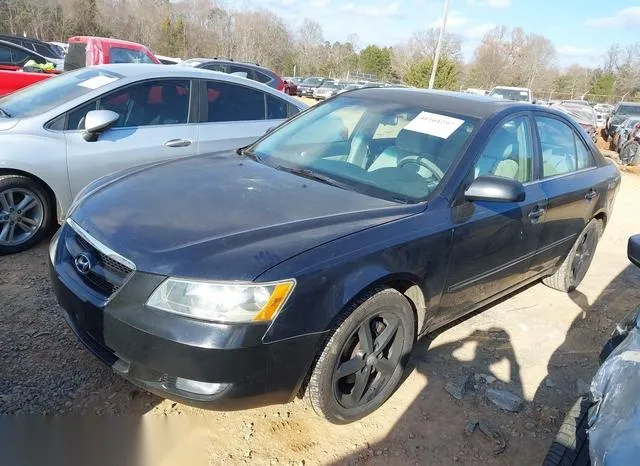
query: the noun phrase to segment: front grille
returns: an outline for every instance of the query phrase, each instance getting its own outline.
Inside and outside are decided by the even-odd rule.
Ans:
[[[134,268],[125,263],[126,259],[119,260],[114,253],[108,251],[107,247],[101,247],[98,241],[89,241],[90,237],[76,225],[70,225],[71,228],[65,229],[64,242],[67,253],[65,257],[79,279],[87,286],[102,296],[108,299],[123,286],[134,272]],[[76,266],[75,261],[81,255],[87,256],[91,265],[87,273],[81,273]]]

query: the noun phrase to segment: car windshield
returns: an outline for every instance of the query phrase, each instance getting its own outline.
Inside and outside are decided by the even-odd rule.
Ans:
[[[581,123],[589,124],[593,125],[596,120],[596,113],[592,108],[588,107],[578,104],[562,104],[556,107],[563,111],[572,117],[576,122]]]
[[[495,88],[490,92],[489,96],[498,98],[502,98],[510,100],[519,101],[529,101],[529,92],[525,90],[521,90],[500,88]]]
[[[478,120],[467,116],[447,114],[429,108],[376,99],[369,99],[353,95],[346,95],[332,100],[311,110],[277,129],[248,149],[246,153],[271,166],[371,196],[404,203],[424,201],[439,185],[473,131]]]
[[[330,89],[337,89],[339,86],[334,82],[326,82],[322,84],[321,88]]]
[[[620,114],[629,115],[640,115],[640,105],[620,105],[616,113]]]
[[[305,79],[302,84],[312,86],[317,86],[321,84],[322,83],[322,79],[321,78],[311,77],[306,79]]]
[[[625,125],[624,123],[625,128],[630,129],[640,122],[640,116],[638,117],[630,118],[626,120]]]
[[[5,115],[15,118],[28,117],[44,113],[64,103],[88,93],[123,77],[118,74],[95,68],[84,68],[55,77],[48,78],[38,83],[11,94],[0,99],[0,107]]]
[[[151,64],[155,62],[143,51],[141,50],[135,50],[126,48],[114,47],[109,50],[110,58],[110,63],[116,64],[121,63],[144,63]]]

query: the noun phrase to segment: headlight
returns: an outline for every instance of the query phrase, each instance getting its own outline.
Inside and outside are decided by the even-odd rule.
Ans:
[[[147,302],[148,306],[164,311],[204,320],[231,323],[258,322],[270,321],[274,318],[284,305],[295,285],[295,281],[291,280],[276,283],[260,284],[246,284],[212,283],[170,278],[162,283],[153,293]]]

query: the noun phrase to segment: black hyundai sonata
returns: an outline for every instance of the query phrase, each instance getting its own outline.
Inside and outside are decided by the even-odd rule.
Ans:
[[[163,162],[110,175],[91,184],[81,192],[51,244],[52,280],[70,327],[93,353],[131,382],[161,396],[206,408],[237,409],[286,402],[306,393],[317,413],[338,424],[353,421],[376,410],[395,390],[416,339],[537,279],[560,291],[572,291],[584,278],[609,215],[621,178],[616,168],[605,160],[581,128],[564,114],[531,105],[453,93],[398,89],[364,89],[344,93],[293,118],[246,149]]]

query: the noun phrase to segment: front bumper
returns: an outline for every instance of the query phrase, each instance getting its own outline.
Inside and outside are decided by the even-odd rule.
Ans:
[[[79,276],[61,257],[65,255],[64,244],[58,244],[55,263],[50,265],[50,275],[58,301],[64,310],[68,324],[83,344],[96,356],[120,375],[136,385],[160,396],[203,408],[230,410],[243,409],[291,401],[297,394],[315,355],[320,336],[306,336],[273,343],[263,343],[262,339],[267,329],[267,324],[230,325],[200,321],[156,310],[143,305],[149,295],[164,279],[160,276],[136,272],[120,290],[107,300],[91,292]],[[193,390],[194,383],[199,387],[207,388]]]
[[[298,95],[300,96],[307,97],[313,97],[314,91],[314,89],[313,88],[309,89],[305,88],[300,89],[299,87],[298,91]]]

